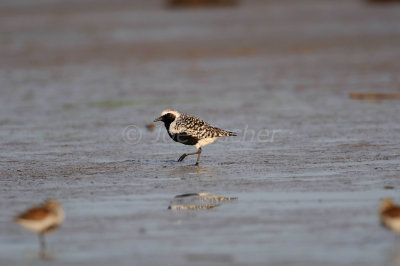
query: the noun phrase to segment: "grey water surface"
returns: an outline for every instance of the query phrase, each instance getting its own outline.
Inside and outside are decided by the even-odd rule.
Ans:
[[[0,197],[0,265],[346,265],[400,265],[400,238],[379,225],[377,213],[380,199],[391,196],[400,203],[400,100],[360,101],[349,99],[350,92],[400,92],[400,5],[372,5],[364,1],[241,1],[239,6],[213,9],[166,9],[162,1],[118,1],[116,5],[105,1],[6,1],[0,4]],[[237,137],[226,138],[204,148],[199,167],[193,166],[196,156],[189,156],[182,163],[175,162],[182,153],[196,151],[191,147],[173,143],[160,123],[152,133],[145,128],[166,108],[175,108],[182,112],[195,115],[218,127],[239,133]],[[67,218],[59,230],[47,237],[48,248],[45,260],[38,258],[38,237],[10,222],[17,213],[47,198],[56,198],[63,204]],[[174,195],[203,192],[239,199],[208,210],[173,211],[167,209]]]

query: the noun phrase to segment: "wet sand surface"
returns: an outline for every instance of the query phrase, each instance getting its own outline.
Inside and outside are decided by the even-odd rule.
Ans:
[[[142,1],[94,4],[90,1],[18,2],[7,0],[0,5],[0,126],[0,265],[111,265],[396,265],[400,260],[400,239],[379,225],[377,213],[380,198],[391,197],[399,201],[400,173],[400,100],[366,101],[348,99],[351,92],[400,92],[400,5],[369,5],[362,1],[244,1],[235,8],[167,10],[162,3]],[[145,127],[168,106],[195,115],[221,128],[238,132],[238,136],[221,140],[204,148],[199,167],[193,166],[196,156],[187,157],[182,163],[175,162],[182,153],[196,151],[191,147],[175,143],[168,136],[161,124],[149,133]],[[14,215],[28,207],[49,197],[56,198],[63,204],[67,217],[61,229],[47,237],[48,247],[47,261],[38,259],[38,238],[11,222]],[[175,195],[193,192],[205,192],[239,199],[208,210],[175,211],[166,209]]]

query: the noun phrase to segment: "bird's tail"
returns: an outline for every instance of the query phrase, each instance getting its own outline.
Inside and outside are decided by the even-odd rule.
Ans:
[[[221,135],[222,136],[236,136],[238,135],[234,132],[233,132],[222,130]]]
[[[236,136],[238,135],[234,132],[227,131],[219,128],[214,128],[214,136],[217,137],[232,136]]]

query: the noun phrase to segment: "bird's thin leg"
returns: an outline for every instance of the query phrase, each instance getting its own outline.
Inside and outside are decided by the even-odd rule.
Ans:
[[[180,159],[179,157],[178,162],[180,162],[184,160],[186,156],[190,155],[199,154],[201,153],[201,148],[199,148],[197,152],[190,153],[186,153],[180,156]],[[195,164],[198,165],[198,162]],[[199,161],[199,157],[198,155],[198,159]]]
[[[44,257],[46,245],[45,246],[45,241],[44,234],[42,233],[37,234],[39,235],[40,247],[40,252],[39,254],[43,257]]]
[[[198,166],[199,165],[200,155],[202,151],[201,146],[198,150],[198,155],[197,160],[195,165]]]

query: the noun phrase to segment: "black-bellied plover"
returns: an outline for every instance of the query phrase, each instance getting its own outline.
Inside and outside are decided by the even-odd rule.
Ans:
[[[55,200],[47,200],[44,204],[30,208],[16,217],[14,221],[30,231],[38,234],[40,243],[40,250],[41,254],[44,254],[45,248],[45,242],[44,235],[53,231],[64,221],[65,215],[60,203]]]
[[[381,201],[380,208],[380,220],[383,225],[395,232],[400,233],[400,207],[395,205],[391,199],[385,199]]]
[[[186,156],[191,155],[198,154],[197,160],[195,165],[199,165],[200,156],[203,146],[213,143],[217,139],[221,137],[228,136],[236,136],[235,133],[226,131],[219,128],[214,127],[210,125],[204,121],[190,115],[182,114],[175,110],[171,109],[167,109],[162,112],[160,117],[154,120],[154,122],[160,121],[164,122],[166,128],[170,137],[175,141],[187,145],[191,145],[197,147],[197,152],[191,153],[186,153],[181,156],[177,161],[183,161]]]

